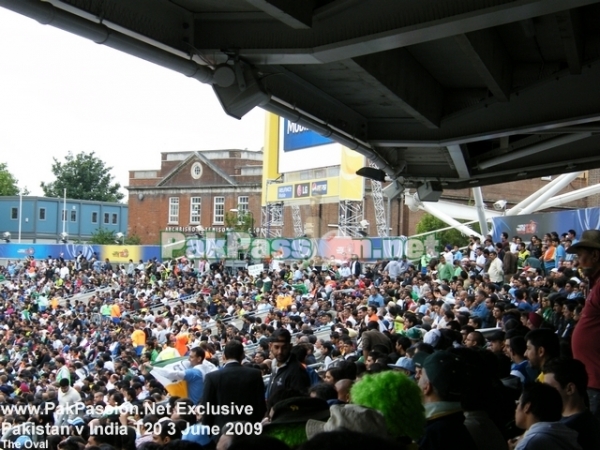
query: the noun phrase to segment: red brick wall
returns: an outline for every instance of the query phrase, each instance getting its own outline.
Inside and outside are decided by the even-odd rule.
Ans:
[[[249,197],[249,207],[254,216],[256,228],[261,227],[261,203],[260,192],[250,192],[244,187],[238,188],[235,193],[219,194],[218,190],[206,186],[216,186],[231,187],[226,181],[204,164],[202,177],[195,181],[191,176],[190,169],[194,161],[190,161],[168,181],[166,188],[179,191],[178,187],[188,187],[186,191],[179,194],[151,194],[146,191],[131,191],[129,198],[129,233],[140,235],[144,244],[159,244],[160,232],[168,226],[169,197],[176,196],[180,197],[179,210],[179,226],[189,226],[191,196],[202,198],[201,225],[206,228],[213,226],[213,201],[215,196],[225,196],[225,212],[237,207],[237,197],[245,195]],[[510,182],[500,185],[482,187],[485,202],[490,209],[495,201],[502,199],[509,201],[509,208],[532,193],[546,186],[549,182],[538,179]],[[337,229],[329,228],[327,224],[337,224],[339,220],[339,203],[320,204],[300,206],[302,220],[306,231],[311,231],[307,224],[312,224],[312,236],[318,237]],[[401,221],[400,204],[399,199],[394,199],[391,204],[391,216],[390,221],[391,235],[412,235],[416,233],[416,226],[424,212],[411,212],[404,205]],[[256,189],[261,187],[261,177],[235,176],[243,165],[254,165],[259,162],[232,157],[211,162],[235,179],[241,181],[253,181]],[[377,230],[372,196],[370,190],[366,192],[364,204],[364,215],[370,226],[368,231],[370,236],[377,236]],[[473,204],[472,190],[465,190],[444,191],[443,200]],[[590,171],[589,180],[583,178],[575,180],[560,193],[566,193],[600,181],[600,171]],[[285,206],[284,211],[283,237],[293,237],[294,233],[291,207]],[[567,207],[582,208],[600,205],[599,195],[574,202]],[[130,172],[130,187],[156,186],[160,180],[132,178],[134,172]],[[160,165],[164,176],[182,161],[168,161],[162,160]],[[143,192],[143,200],[138,199],[138,192]],[[384,198],[384,205],[387,214],[387,199]]]
[[[183,227],[200,225],[205,228],[223,226],[213,224],[213,205],[214,197],[225,196],[225,212],[237,207],[238,196],[249,196],[249,210],[253,213],[255,221],[255,227],[260,227],[261,214],[260,209],[261,200],[260,193],[249,193],[241,191],[235,194],[201,193],[157,194],[144,194],[143,200],[139,199],[138,195],[129,195],[129,234],[136,234],[142,239],[142,243],[148,245],[155,245],[159,243],[161,231],[165,230],[168,226],[179,226]],[[200,224],[190,224],[190,197],[202,197]],[[177,225],[168,223],[169,197],[179,197],[179,221]]]

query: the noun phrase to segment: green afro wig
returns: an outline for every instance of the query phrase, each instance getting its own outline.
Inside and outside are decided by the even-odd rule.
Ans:
[[[422,398],[421,390],[415,382],[403,373],[395,371],[386,371],[372,375],[366,375],[351,388],[351,401],[355,404],[375,409],[382,413],[385,418],[388,430],[394,438],[408,437],[416,441],[423,435],[426,421]]]
[[[263,430],[263,433],[268,436],[275,438],[283,442],[291,448],[298,447],[307,441],[306,426],[306,422],[301,423],[285,424],[271,424]]]

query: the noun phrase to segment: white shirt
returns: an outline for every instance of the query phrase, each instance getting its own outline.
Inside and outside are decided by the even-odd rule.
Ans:
[[[450,251],[446,252],[441,254],[444,256],[444,257],[447,264],[453,264],[454,258],[454,256],[452,252]]]
[[[491,281],[495,283],[501,283],[504,281],[503,262],[496,256],[491,263],[489,268],[488,273]]]
[[[482,252],[482,254],[476,258],[476,261],[477,267],[479,271],[483,271],[485,266],[486,260],[485,256]]]

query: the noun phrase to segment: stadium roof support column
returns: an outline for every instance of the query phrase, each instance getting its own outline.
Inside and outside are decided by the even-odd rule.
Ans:
[[[551,198],[556,194],[579,176],[579,173],[574,173],[570,174],[565,174],[564,176],[565,178],[555,185],[551,187],[546,189],[539,197],[524,208],[522,210],[520,214],[530,214],[537,210],[538,207]]]
[[[600,193],[600,184],[596,184],[594,185],[579,189],[575,191],[560,195],[552,198],[548,200],[538,207],[536,211],[544,210],[545,209],[559,206],[593,195]]]
[[[457,229],[462,233],[467,236],[474,235],[483,238],[483,237],[467,226],[461,223],[454,219],[450,216],[440,211],[432,205],[419,202],[419,208],[448,224],[450,226]]]
[[[489,233],[486,217],[485,210],[485,205],[483,199],[482,191],[480,187],[475,187],[477,188],[473,188],[473,193],[479,222],[482,235],[487,236]]]
[[[506,212],[507,216],[521,215],[524,208],[525,208],[538,199],[541,192],[548,190],[553,193],[548,197],[545,200],[550,198],[576,178],[582,173],[577,171],[577,173],[563,174],[558,177],[550,183],[523,200]],[[557,192],[553,190],[556,185],[560,186]]]

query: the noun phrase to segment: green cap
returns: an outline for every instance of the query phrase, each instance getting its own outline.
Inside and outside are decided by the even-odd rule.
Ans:
[[[452,353],[445,351],[439,351],[428,356],[423,363],[422,367],[425,372],[428,379],[444,401],[459,401],[463,390],[463,385],[467,376],[466,363],[458,356]]]
[[[417,351],[419,352],[415,353],[412,359],[416,367],[422,368],[424,362],[430,355],[431,354],[423,351]]]

